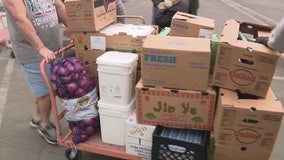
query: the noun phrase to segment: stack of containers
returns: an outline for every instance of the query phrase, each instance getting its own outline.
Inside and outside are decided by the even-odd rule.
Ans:
[[[211,56],[210,39],[202,36],[198,33],[194,33],[187,36],[167,36],[151,35],[147,36],[143,44],[141,59],[141,79],[136,86],[136,99],[137,121],[139,124],[152,125],[160,126],[155,129],[153,136],[152,159],[207,159],[207,155],[209,143],[210,131],[212,130],[215,110],[216,94],[216,90],[208,85]],[[206,26],[210,26],[215,21],[211,19],[201,18],[198,25],[192,26],[193,22],[186,20],[192,16],[186,13],[185,19],[179,19],[184,24],[178,24],[174,21],[175,26],[180,28],[176,30],[187,29],[182,33],[199,32]],[[166,136],[161,136],[162,131],[166,128],[176,128],[184,130],[185,135],[193,139],[202,137],[198,144],[193,141],[187,142],[182,139],[176,139],[177,136],[170,134]],[[200,18],[194,16],[194,24]],[[177,132],[174,131],[170,133],[176,134]],[[193,132],[197,130],[201,132]],[[196,28],[193,30],[190,28]]]
[[[131,113],[135,108],[135,93],[136,71],[137,67],[138,55],[133,53],[127,53],[115,51],[107,51],[102,55],[98,57],[96,61],[98,65],[99,83],[99,88],[100,98],[98,102],[99,111],[101,127],[101,131],[102,141],[108,143],[124,146],[125,144],[125,121]]]
[[[105,41],[103,37],[98,37],[91,39],[88,37],[88,33],[99,33],[100,30],[108,26],[117,21],[116,6],[116,2],[114,1],[102,2],[104,1],[84,0],[65,0],[64,2],[66,9],[68,29],[68,32],[71,33],[74,38],[75,48],[75,56],[79,58],[83,61],[89,72],[93,74],[96,79],[98,79],[97,66],[96,62],[96,58],[101,55],[105,52]],[[98,44],[92,48],[85,45],[92,42]]]
[[[96,62],[96,58],[101,55],[106,51],[115,51],[128,52],[140,54],[142,46],[143,40],[148,34],[156,34],[156,27],[151,25],[127,24],[115,23],[117,22],[116,7],[116,1],[105,1],[99,0],[95,1],[77,0],[66,0],[65,3],[67,14],[68,31],[71,32],[74,38],[75,48],[75,53],[77,57],[83,60],[86,66],[91,73],[97,78],[98,78],[97,66]],[[80,10],[78,10],[76,6],[80,6]],[[139,65],[138,68],[139,71]]]
[[[260,36],[265,36],[269,35],[272,29],[272,27],[244,22],[240,23],[232,19],[226,22],[221,35],[213,74],[212,85],[220,87],[214,125],[213,134],[215,142],[215,146],[214,159],[219,160],[245,160],[250,159],[265,160],[269,159],[274,147],[283,118],[284,111],[281,103],[274,94],[270,86],[277,64],[279,58],[279,54],[261,44],[253,42],[253,39]]]
[[[111,1],[93,0],[89,1],[83,0],[65,0],[65,5],[67,13],[68,32],[69,32],[74,36],[75,50],[76,57],[77,57],[83,60],[88,70],[97,78],[98,88],[100,99],[98,103],[101,121],[102,142],[125,146],[124,121],[128,116],[135,106],[136,103],[134,93],[135,86],[140,76],[140,61],[140,55],[142,48],[143,41],[148,34],[157,34],[157,27],[155,26],[142,24],[124,24],[116,23],[117,19],[116,10],[116,1]],[[124,54],[120,52],[126,52]]]

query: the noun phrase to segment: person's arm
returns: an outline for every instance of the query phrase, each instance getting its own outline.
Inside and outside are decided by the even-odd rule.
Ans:
[[[284,53],[284,18],[282,18],[282,19],[273,30],[268,38],[268,42],[267,43],[268,47],[269,47],[281,53]]]
[[[152,0],[152,1],[156,7],[160,4],[158,3],[164,2],[164,0]]]
[[[163,10],[167,9],[176,5],[180,3],[182,1],[180,0],[171,0],[172,2],[171,6],[167,6],[167,5],[164,1],[159,3],[158,6],[157,4],[158,9]]]
[[[47,48],[45,46],[41,40],[38,36],[32,24],[26,16],[27,13],[26,10],[23,0],[3,0],[3,3],[6,8],[11,14],[13,17],[15,21],[15,22],[26,38],[35,49],[39,51],[39,52],[46,60],[48,62],[54,59],[55,59],[55,55],[53,55],[53,52]]]
[[[116,0],[116,5],[117,15],[125,15],[126,14],[126,10],[124,5],[122,1],[123,0]]]
[[[63,4],[62,0],[55,0],[55,4],[59,20],[61,22],[67,27],[67,18],[66,9],[64,3]]]

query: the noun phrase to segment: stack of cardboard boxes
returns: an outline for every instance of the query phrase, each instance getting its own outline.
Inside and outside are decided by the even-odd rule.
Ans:
[[[168,137],[162,137],[156,134],[153,138],[152,155],[152,160],[159,157],[178,159],[182,157],[202,159],[207,159],[207,154],[208,142],[206,134],[209,134],[213,127],[216,98],[217,94],[215,89],[208,84],[211,58],[210,39],[205,36],[200,35],[205,28],[213,32],[214,26],[214,20],[197,16],[191,17],[191,15],[178,12],[174,17],[177,17],[175,22],[173,23],[175,32],[172,32],[172,27],[170,34],[178,32],[185,29],[183,36],[176,36],[172,35],[168,36],[152,35],[147,36],[143,44],[141,59],[141,79],[136,86],[136,106],[137,122],[140,124],[159,126],[180,129],[201,131],[202,135],[202,143],[198,144],[190,143],[186,143],[181,140],[172,140]],[[177,154],[167,146],[172,145],[182,148],[186,148],[184,152]],[[156,133],[161,133],[163,129],[158,127]],[[172,152],[169,154],[160,154],[165,152]],[[169,142],[167,145],[163,142]]]
[[[213,134],[215,142],[214,160],[245,160],[249,159],[268,160],[272,152],[283,118],[283,108],[280,101],[278,101],[270,86],[278,62],[279,54],[260,44],[251,41],[251,39],[269,34],[272,28],[255,24],[247,23],[241,23],[234,20],[228,20],[225,25],[221,35],[215,65],[212,81],[212,85],[220,87],[214,125]]]
[[[117,21],[116,9],[116,5],[115,1],[110,1],[104,4],[103,1],[83,0],[65,0],[64,4],[66,8],[67,18],[68,31],[74,36],[75,50],[76,57],[77,57],[83,60],[86,66],[91,73],[93,73],[96,78],[98,77],[97,69],[96,58],[101,55],[105,52],[105,37],[100,35],[99,32],[101,29]],[[91,37],[92,34],[97,36]]]
[[[65,4],[67,12],[68,33],[72,34],[74,38],[75,48],[75,55],[84,61],[85,65],[88,69],[97,79],[100,97],[98,102],[101,124],[101,138],[103,142],[115,145],[126,146],[125,152],[149,158],[151,151],[152,133],[156,126],[149,126],[135,123],[137,121],[130,118],[137,112],[133,112],[136,104],[134,91],[136,83],[140,77],[141,64],[140,59],[143,42],[147,34],[157,34],[158,29],[156,26],[141,24],[132,24],[132,30],[137,30],[135,35],[129,34],[129,30],[122,28],[131,24],[122,24],[116,23],[117,18],[115,0],[106,1],[98,0],[65,0]],[[110,27],[119,27],[119,32],[110,34],[106,31]],[[145,28],[150,29],[154,29],[150,32],[143,32]],[[136,56],[130,55],[130,53],[137,54]],[[141,33],[137,36],[137,32]]]
[[[66,0],[65,3],[67,14],[68,32],[71,32],[73,34],[75,46],[75,52],[76,56],[83,60],[89,71],[93,73],[98,78],[96,59],[98,57],[107,51],[115,51],[136,53],[140,55],[144,37],[145,39],[146,35],[135,36],[128,34],[126,29],[121,29],[118,33],[108,34],[103,31],[104,29],[113,25],[117,25],[116,4],[115,0],[109,1],[105,1],[97,0],[99,1],[89,0]],[[144,25],[148,27],[151,25],[142,24],[142,25],[137,24],[138,29],[142,30]],[[151,26],[154,31],[149,34],[157,34],[157,30],[156,26]],[[138,70],[140,74],[140,65],[138,65]],[[119,27],[124,27],[121,23]]]
[[[89,70],[98,78],[97,59],[107,51],[113,51],[138,53],[137,78],[135,87],[135,100],[136,108],[130,115],[125,122],[125,141],[120,144],[126,146],[126,152],[140,156],[147,159],[164,156],[160,151],[168,147],[169,154],[178,159],[182,156],[181,151],[188,150],[194,159],[207,159],[209,141],[208,136],[204,136],[204,143],[196,144],[186,143],[153,134],[161,133],[164,128],[183,129],[202,132],[206,135],[212,133],[214,148],[214,160],[247,160],[247,158],[261,160],[267,160],[271,154],[283,117],[283,109],[270,87],[279,56],[278,54],[260,44],[255,43],[250,40],[261,35],[269,34],[271,28],[264,26],[248,23],[240,23],[234,20],[228,20],[219,39],[212,41],[215,20],[180,12],[177,12],[173,18],[168,36],[157,35],[157,27],[150,35],[140,36],[134,36],[123,33],[108,35],[101,30],[117,22],[115,1],[108,2],[88,0],[66,0],[65,2],[68,18],[68,31],[74,35],[76,56],[82,59]],[[216,54],[212,55],[212,42],[217,46]],[[163,139],[170,144],[162,144]],[[239,37],[245,37],[242,41]],[[189,147],[194,147],[193,151]],[[173,154],[173,150],[178,151]]]

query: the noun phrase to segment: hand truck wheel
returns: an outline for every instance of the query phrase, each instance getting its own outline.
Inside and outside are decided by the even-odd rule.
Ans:
[[[68,148],[67,150],[66,148],[65,155],[67,159],[68,160],[82,160],[83,154],[82,156],[82,152],[76,149],[74,149]]]

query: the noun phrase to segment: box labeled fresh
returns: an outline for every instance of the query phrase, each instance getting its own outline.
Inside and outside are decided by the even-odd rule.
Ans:
[[[207,90],[208,86],[210,64],[211,56],[210,43],[210,39],[199,38],[183,37],[170,36],[148,35],[144,41],[142,50],[141,59],[141,71],[142,81],[143,85],[148,86],[159,86],[167,88],[187,89],[194,90]]]

